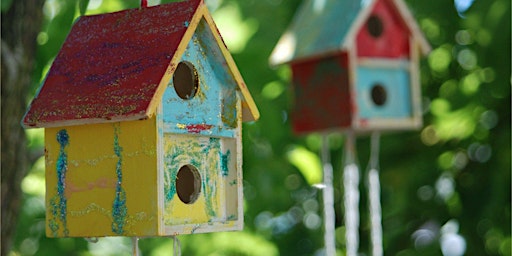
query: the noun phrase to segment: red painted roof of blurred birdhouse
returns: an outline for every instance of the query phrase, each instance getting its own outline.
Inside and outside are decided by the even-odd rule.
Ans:
[[[45,127],[146,119],[154,114],[164,91],[199,21],[204,18],[209,25],[238,84],[244,97],[244,120],[254,120],[259,117],[259,113],[233,60],[222,40],[202,0],[190,0],[186,1],[128,10],[113,13],[80,17],[73,26],[38,93],[32,102],[22,122],[25,127]]]

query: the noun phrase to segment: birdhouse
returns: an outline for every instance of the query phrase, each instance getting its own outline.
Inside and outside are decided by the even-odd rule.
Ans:
[[[46,201],[46,235],[51,237],[156,236],[235,230],[243,228],[242,163],[241,123],[258,119],[259,114],[254,102],[205,5],[201,0],[185,1],[106,14],[80,17],[73,26],[22,122],[26,128],[45,127]]]
[[[291,65],[295,103],[291,113],[294,131],[300,133],[338,129],[351,129],[355,131],[394,130],[418,128],[422,124],[421,113],[421,98],[419,72],[419,56],[429,52],[430,46],[420,31],[414,19],[402,0],[308,0],[303,3],[288,29],[280,39],[270,58],[271,65],[287,63]]]

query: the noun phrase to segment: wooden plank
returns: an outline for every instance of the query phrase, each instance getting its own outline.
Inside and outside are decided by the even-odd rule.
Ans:
[[[415,37],[410,37],[411,50],[411,60],[409,65],[411,84],[411,97],[412,107],[414,122],[416,127],[421,127],[423,122],[422,115],[422,106],[421,85],[421,81],[419,69],[420,49],[420,45]]]
[[[362,66],[374,68],[400,69],[409,69],[411,65],[411,61],[407,59],[396,59],[374,58],[357,58],[357,64],[358,66]]]
[[[418,25],[415,19],[412,14],[403,0],[391,0],[394,4],[400,13],[404,20],[405,25],[408,27],[419,46],[420,50],[423,55],[427,55],[431,51],[431,47]]]

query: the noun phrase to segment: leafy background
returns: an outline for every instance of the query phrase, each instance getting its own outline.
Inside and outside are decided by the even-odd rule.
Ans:
[[[424,128],[415,131],[382,135],[380,157],[383,217],[384,249],[386,255],[442,255],[440,240],[448,233],[456,233],[466,243],[465,255],[511,255],[511,225],[510,206],[511,198],[510,91],[511,55],[510,0],[458,0],[454,2],[443,0],[406,0],[408,5],[433,48],[432,52],[422,60],[421,67],[424,114]],[[244,165],[245,229],[241,232],[203,234],[180,236],[182,255],[322,255],[323,240],[321,191],[312,186],[322,181],[319,156],[321,137],[317,134],[298,137],[292,134],[288,114],[292,101],[289,91],[290,69],[284,66],[272,69],[268,65],[268,58],[277,41],[290,22],[301,1],[265,0],[205,0],[261,112],[261,120],[244,125]],[[13,248],[8,255],[131,255],[131,240],[127,238],[102,238],[95,244],[82,239],[47,239],[44,234],[44,160],[41,156],[34,164],[22,183],[24,199]],[[46,0],[44,10],[45,21],[37,39],[38,47],[32,93],[36,90],[69,31],[73,21],[82,13],[97,14],[138,7],[140,1],[92,0],[88,1]],[[344,255],[344,230],[342,206],[343,191],[340,185],[343,134],[330,134],[329,139],[335,174],[336,236],[338,255]],[[142,255],[172,255],[173,241],[169,238],[145,238],[139,242]],[[365,185],[362,181],[361,188],[361,255],[369,255],[369,226]],[[369,137],[359,137],[357,143],[359,164],[364,171],[369,155]],[[44,140],[41,129],[26,131],[31,151],[41,150]],[[2,12],[8,9],[12,1],[2,1]],[[160,2],[149,0],[150,5]]]

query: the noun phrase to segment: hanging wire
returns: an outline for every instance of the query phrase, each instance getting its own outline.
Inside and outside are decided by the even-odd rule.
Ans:
[[[92,243],[96,243],[100,240],[96,237],[85,237],[84,239],[88,242]]]
[[[323,134],[322,139],[322,145],[321,156],[323,168],[323,189],[324,215],[324,230],[325,255],[330,256],[336,256],[335,235],[335,214],[334,203],[333,180],[333,168],[331,163],[330,154],[329,142],[327,134]]]
[[[380,132],[373,132],[371,139],[371,149],[369,165],[368,178],[369,209],[370,209],[371,234],[372,256],[383,256],[382,233],[382,223],[380,197],[379,165]]]
[[[133,253],[134,256],[139,256],[140,254],[139,255],[139,250],[138,245],[139,237],[132,237],[132,241]]]
[[[181,244],[177,236],[177,235],[173,236],[172,235],[173,241],[173,255],[176,256],[181,256]]]
[[[359,243],[359,235],[358,231],[359,227],[359,183],[359,172],[355,157],[356,156],[355,145],[355,135],[353,131],[347,131],[346,136],[344,155],[344,162],[343,160],[344,170],[343,176],[344,194],[345,222],[346,232],[345,236],[346,240],[346,256],[356,256],[357,254]]]

